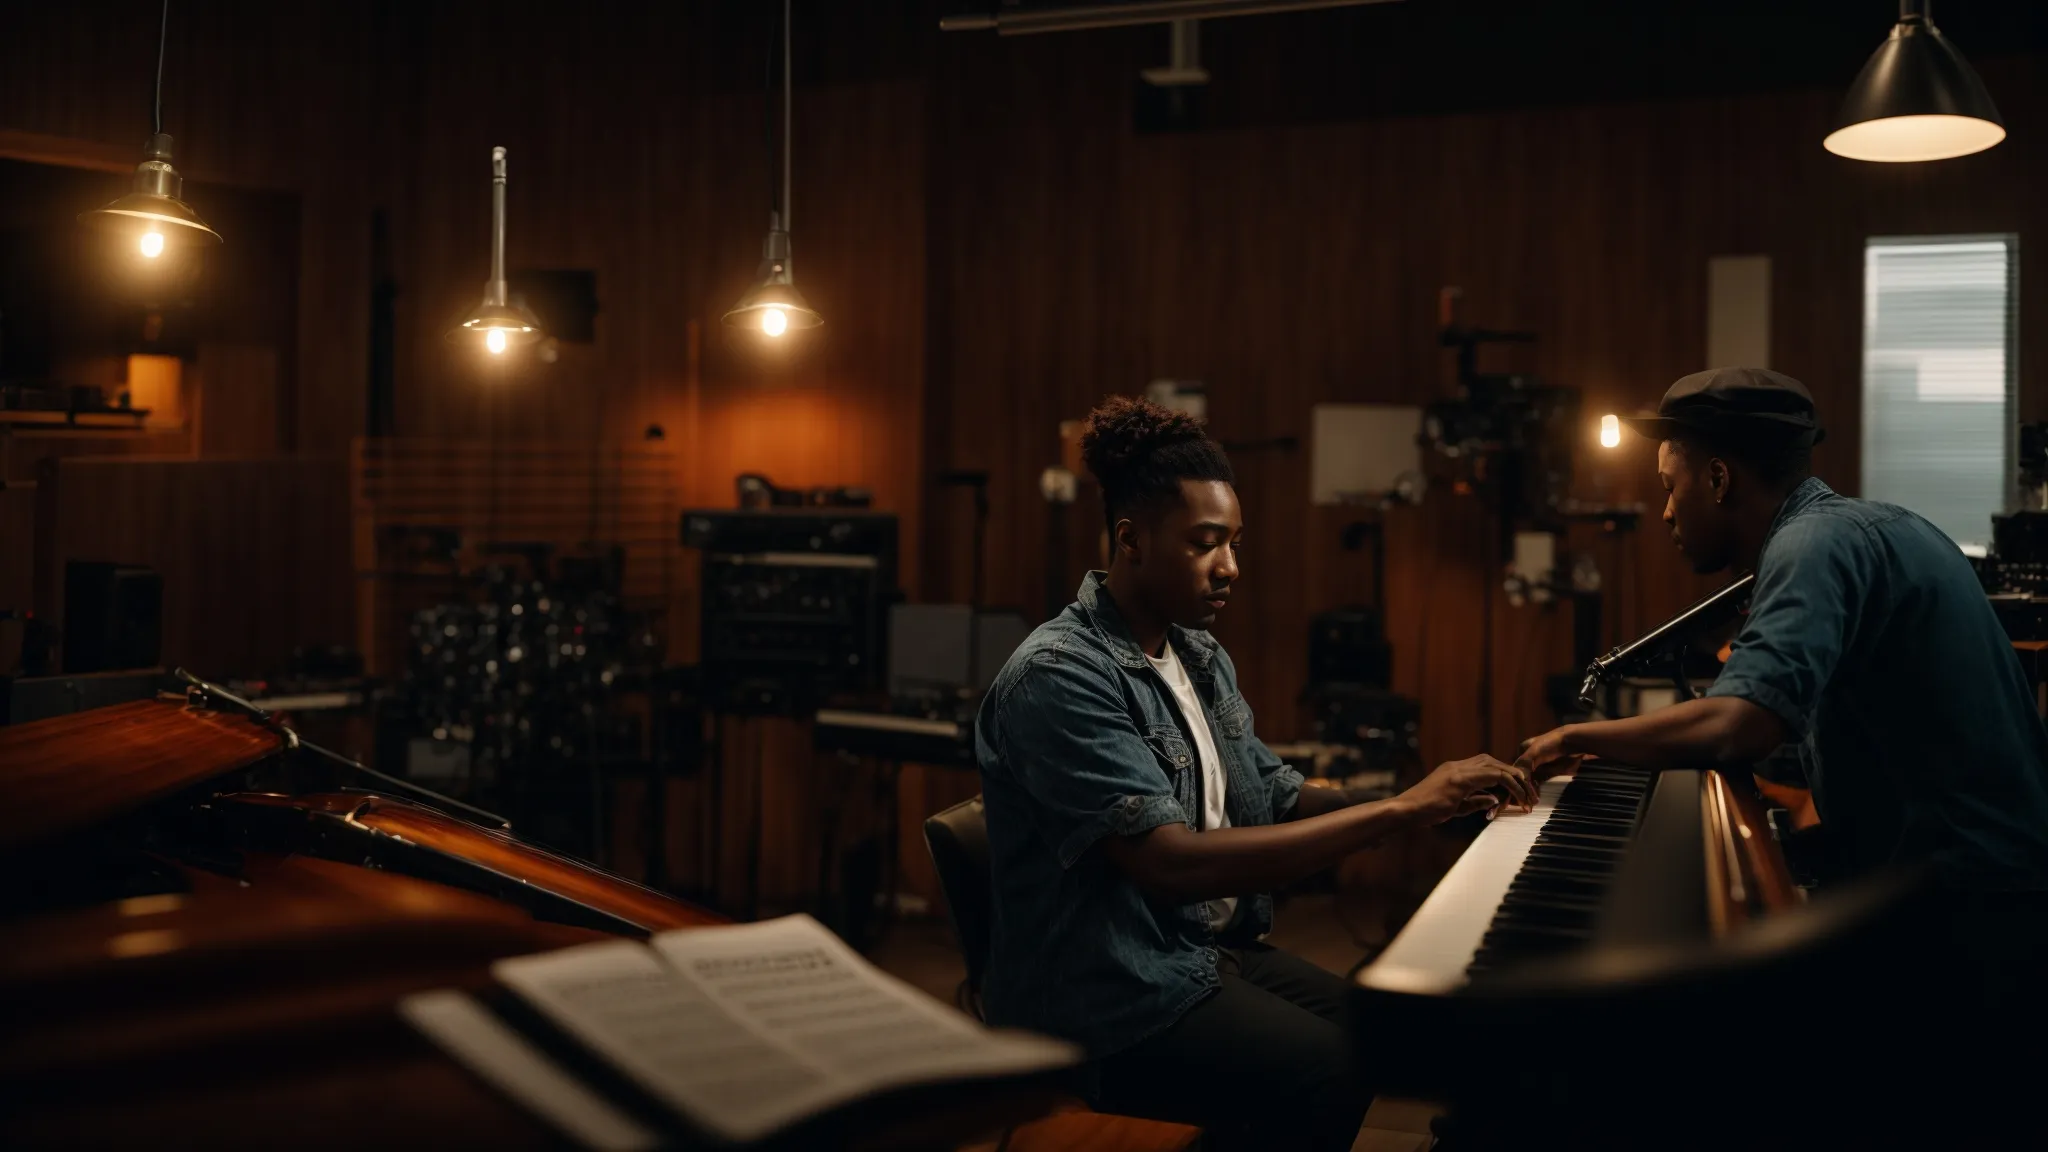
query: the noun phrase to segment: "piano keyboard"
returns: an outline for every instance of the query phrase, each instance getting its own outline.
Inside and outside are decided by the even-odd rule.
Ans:
[[[929,719],[869,711],[824,709],[814,714],[813,741],[815,748],[881,758],[887,760],[969,769],[976,767],[972,724],[940,719]]]
[[[1476,838],[1395,939],[1357,978],[1362,987],[1389,992],[1434,996],[1452,991],[1486,970],[1576,947],[1591,940],[1603,895],[1634,831],[1653,776],[1640,770],[1610,765],[1583,765],[1575,777],[1560,777],[1542,783],[1538,804],[1529,812],[1505,807]]]

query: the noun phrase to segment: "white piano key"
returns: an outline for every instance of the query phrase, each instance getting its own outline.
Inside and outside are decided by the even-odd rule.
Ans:
[[[1556,809],[1556,801],[1571,777],[1557,777],[1540,784],[1538,805],[1526,813],[1512,806],[1503,808],[1461,856],[1391,944],[1356,977],[1361,986],[1382,991],[1421,995],[1441,995],[1466,984],[1466,972],[1498,909],[1541,830]]]

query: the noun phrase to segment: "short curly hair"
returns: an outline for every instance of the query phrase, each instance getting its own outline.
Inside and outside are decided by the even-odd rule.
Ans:
[[[1202,420],[1141,398],[1111,396],[1089,414],[1081,441],[1083,460],[1102,488],[1105,523],[1113,533],[1117,520],[1150,518],[1179,498],[1181,479],[1235,482],[1233,470],[1222,448],[1208,436]]]

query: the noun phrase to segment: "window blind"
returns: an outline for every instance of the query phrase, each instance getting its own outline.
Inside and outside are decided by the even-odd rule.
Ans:
[[[2009,235],[1870,240],[1866,248],[1861,495],[1904,506],[1927,518],[1961,545],[1988,545],[1993,513],[2004,511],[2012,485],[2016,379],[2012,325],[2016,243]]]

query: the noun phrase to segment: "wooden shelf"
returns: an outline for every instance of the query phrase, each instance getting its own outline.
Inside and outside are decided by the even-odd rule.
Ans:
[[[118,412],[71,412],[51,410],[0,409],[0,427],[10,427],[28,430],[88,430],[100,435],[109,431],[141,433],[151,430],[144,425],[150,412],[144,408]]]

